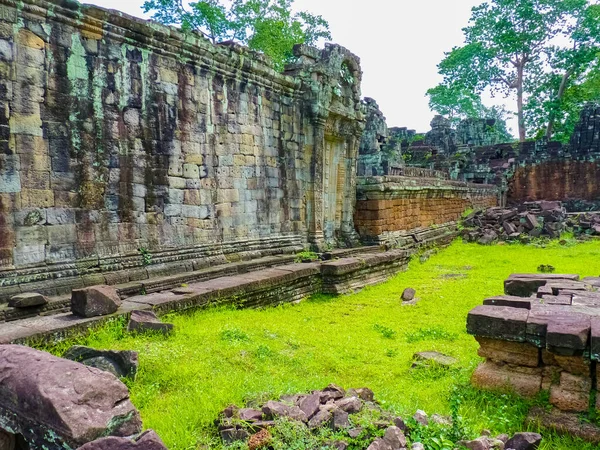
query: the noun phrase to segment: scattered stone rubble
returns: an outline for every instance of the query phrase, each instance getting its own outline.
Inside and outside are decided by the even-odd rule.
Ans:
[[[167,323],[163,323],[154,312],[150,311],[134,310],[131,313],[127,329],[129,332],[140,333],[158,333],[169,334],[174,328],[173,324]]]
[[[519,241],[527,243],[532,239],[542,237],[557,238],[566,230],[572,231],[577,235],[585,235],[600,236],[600,213],[583,213],[575,215],[568,215],[561,202],[549,201],[523,203],[520,207],[508,208],[496,207],[473,212],[463,220],[464,230],[463,239],[468,242],[477,242],[486,246],[497,241]]]
[[[315,431],[319,428],[328,428],[334,431],[342,431],[347,436],[347,440],[340,438],[326,444],[329,449],[346,450],[351,440],[358,438],[364,441],[366,450],[421,450],[425,448],[420,442],[410,443],[411,422],[427,428],[431,422],[451,427],[451,419],[433,415],[430,419],[424,411],[417,411],[410,421],[406,422],[400,417],[383,410],[375,400],[373,392],[367,388],[345,390],[332,383],[324,389],[305,394],[283,396],[277,401],[269,400],[261,406],[254,405],[244,408],[230,406],[222,411],[216,423],[224,444],[229,445],[239,441],[245,441],[250,450],[266,448],[273,442],[272,429],[277,426],[277,419],[285,418],[305,424],[308,429]],[[518,433],[511,439],[505,435],[495,440],[484,437],[471,441],[462,441],[458,443],[469,449],[478,450],[488,450],[493,449],[534,450],[538,448],[542,438],[538,433]],[[366,428],[355,425],[351,416],[369,410],[369,417],[378,433],[374,434]]]
[[[487,360],[474,371],[472,383],[481,388],[504,389],[508,388],[525,397],[533,397],[543,390],[549,391],[551,404],[563,412],[586,412],[593,408],[600,411],[600,397],[596,398],[595,384],[600,374],[600,367],[597,363],[600,359],[600,277],[590,277],[582,279],[577,275],[543,274],[513,274],[505,282],[505,295],[488,298],[483,304],[470,311],[467,320],[467,331],[475,336],[480,345],[479,355]]]

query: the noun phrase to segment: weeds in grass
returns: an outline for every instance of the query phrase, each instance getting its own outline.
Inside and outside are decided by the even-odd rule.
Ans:
[[[458,334],[454,333],[451,333],[440,327],[432,327],[428,328],[420,328],[413,332],[406,333],[406,341],[409,343],[414,343],[422,341],[437,340],[443,340],[451,342],[458,338]]]
[[[395,339],[397,332],[392,329],[385,326],[379,324],[375,324],[373,327],[375,331],[376,331],[381,334],[384,338],[391,339]]]
[[[246,333],[241,330],[237,328],[226,328],[220,331],[220,336],[221,340],[227,342],[234,343],[245,342],[250,341],[250,337]]]
[[[130,385],[132,401],[139,408],[146,428],[154,428],[171,450],[220,449],[222,445],[213,424],[219,412],[231,404],[244,405],[252,395],[267,400],[283,395],[320,389],[333,382],[346,388],[367,386],[373,390],[381,404],[404,417],[410,417],[416,409],[462,418],[459,430],[445,428],[436,435],[421,435],[427,448],[443,448],[444,441],[435,442],[433,438],[453,440],[460,434],[473,439],[485,428],[495,434],[521,432],[530,403],[512,395],[477,391],[467,384],[472,372],[481,359],[477,355],[478,343],[465,332],[466,314],[485,298],[502,293],[504,280],[512,273],[535,273],[540,261],[555,267],[557,273],[578,273],[584,276],[598,276],[596,261],[600,260],[600,241],[569,246],[552,240],[544,249],[516,244],[486,247],[458,242],[434,255],[424,264],[412,260],[408,271],[383,284],[367,288],[356,294],[337,297],[321,295],[296,305],[256,310],[219,308],[169,315],[168,321],[174,323],[177,332],[169,336],[132,336],[126,333],[124,321],[110,321],[102,328],[91,331],[88,337],[55,344],[48,349],[59,355],[74,343],[107,349],[139,351],[140,366],[136,381]],[[456,368],[437,378],[427,371],[415,376],[410,369],[414,352],[434,350],[456,357],[460,362]],[[540,450],[593,450],[593,446],[571,438],[545,433]],[[407,285],[416,289],[421,301],[411,308],[400,308],[398,298]],[[441,279],[439,275],[464,271],[465,266],[471,267],[468,278]],[[397,333],[392,341],[373,328],[377,324]],[[366,433],[352,449],[365,449]]]

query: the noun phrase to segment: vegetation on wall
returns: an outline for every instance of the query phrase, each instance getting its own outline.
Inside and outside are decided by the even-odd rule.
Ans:
[[[438,66],[439,72],[443,77],[442,83],[428,92],[435,108],[444,114],[442,107],[452,106],[455,111],[471,112],[481,106],[479,95],[489,88],[493,95],[515,96],[520,141],[524,141],[528,135],[552,138],[556,130],[562,137],[572,131],[573,119],[586,101],[598,99],[597,81],[600,38],[600,6],[596,1],[582,0],[491,0],[473,8],[468,27],[464,27],[465,44],[448,52]]]
[[[143,6],[144,11],[152,13],[152,19],[168,25],[178,25],[184,30],[193,30],[201,32],[215,43],[224,41],[233,40],[245,45],[254,50],[262,52],[271,58],[279,70],[294,57],[292,51],[295,44],[307,44],[312,45],[323,39],[331,39],[328,22],[321,16],[302,11],[296,13],[292,11],[294,0],[235,0],[231,2],[219,0],[209,0],[189,3],[187,6],[182,0],[146,0]]]

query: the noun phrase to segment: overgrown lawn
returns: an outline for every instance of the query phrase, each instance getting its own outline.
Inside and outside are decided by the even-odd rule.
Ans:
[[[137,350],[140,355],[140,371],[135,382],[129,383],[134,404],[140,409],[145,427],[155,429],[170,449],[219,448],[213,423],[219,412],[229,404],[241,405],[249,399],[274,397],[322,388],[331,382],[346,387],[370,387],[384,407],[408,416],[420,408],[430,413],[450,414],[450,398],[460,404],[460,412],[472,437],[484,428],[496,433],[520,431],[528,407],[524,402],[508,395],[481,393],[467,386],[470,375],[480,360],[475,339],[465,333],[466,314],[486,297],[503,293],[503,279],[515,272],[535,272],[540,264],[550,264],[560,273],[578,273],[584,276],[598,276],[600,272],[600,241],[575,246],[552,243],[545,248],[517,245],[485,247],[457,242],[422,263],[416,257],[408,270],[383,285],[367,288],[356,294],[338,297],[316,296],[299,304],[261,310],[206,310],[180,315],[169,315],[162,318],[175,324],[176,333],[169,337],[132,337],[125,334],[121,323],[115,322],[79,342],[99,348]],[[459,358],[456,370],[410,370],[414,352],[434,350]],[[590,449],[594,447],[568,438],[546,435],[543,449]],[[416,306],[401,306],[400,296],[405,287],[414,287],[420,300]],[[53,349],[57,354],[66,348],[64,344]]]

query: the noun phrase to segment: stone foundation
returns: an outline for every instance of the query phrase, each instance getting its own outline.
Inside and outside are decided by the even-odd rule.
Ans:
[[[22,343],[34,339],[55,341],[70,336],[86,333],[90,327],[99,326],[111,318],[128,315],[131,310],[153,310],[159,313],[197,309],[217,304],[232,305],[239,307],[264,307],[298,301],[317,293],[348,293],[384,281],[406,268],[411,252],[403,250],[369,253],[356,253],[352,256],[322,263],[286,264],[249,272],[239,272],[210,278],[206,281],[191,282],[185,287],[181,287],[181,278],[177,276],[163,278],[159,284],[163,287],[158,291],[142,295],[138,293],[124,299],[118,313],[108,316],[93,318],[79,318],[69,313],[65,313],[28,318],[0,324],[0,343]],[[245,269],[241,265],[238,270]]]
[[[370,243],[387,243],[392,246],[397,247],[423,242],[427,237],[419,239],[418,235],[438,234],[436,230],[454,234],[455,230],[454,224],[468,208],[478,209],[497,205],[498,199],[497,189],[493,186],[472,184],[433,178],[415,178],[399,176],[386,176],[384,177],[362,177],[358,179],[357,192],[357,206],[355,216],[355,223],[363,241]]]
[[[597,382],[600,371],[598,364],[600,357],[600,277],[580,280],[578,275],[515,274],[505,281],[505,295],[487,299],[468,314],[467,331],[475,336],[480,345],[478,354],[487,360],[473,372],[472,382],[475,386],[488,389],[511,390],[522,396],[532,398],[542,390],[549,391],[551,404],[563,412],[587,412],[592,406],[600,411],[600,398],[596,398]]]

